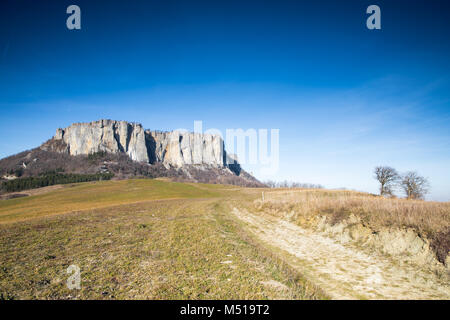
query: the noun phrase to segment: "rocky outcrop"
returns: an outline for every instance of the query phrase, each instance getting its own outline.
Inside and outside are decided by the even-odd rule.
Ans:
[[[59,152],[66,152],[73,156],[91,154],[99,152],[119,153],[122,152],[126,153],[132,160],[140,162],[149,162],[148,154],[146,146],[145,132],[140,124],[130,123],[123,121],[100,120],[89,123],[76,123],[64,129],[57,130],[53,140],[64,142],[66,148],[60,148]]]
[[[64,129],[58,129],[53,139],[41,146],[41,149],[74,155],[85,155],[99,152],[118,153],[126,153],[133,161],[151,163],[160,163],[176,167],[181,167],[187,165],[206,165],[216,167],[223,167],[227,165],[227,159],[232,157],[226,155],[223,140],[220,135],[173,131],[167,132],[144,130],[140,124],[109,120],[100,120],[95,122],[85,123],[76,123]],[[233,160],[232,164],[235,168],[237,162]]]
[[[154,178],[162,177],[181,182],[215,183],[236,185],[248,187],[261,187],[265,186],[250,174],[244,171],[233,154],[227,154],[224,148],[224,143],[220,135],[173,131],[168,132],[145,130],[140,124],[123,121],[101,120],[89,123],[75,123],[64,129],[56,129],[56,135],[38,147],[0,160],[0,181],[20,177],[33,177],[55,172],[83,174],[110,173],[114,174],[115,179],[123,179],[135,177],[143,177]]]
[[[223,139],[218,135],[183,132],[174,131],[168,132],[151,131],[147,130],[146,133],[147,138],[150,142],[150,146],[149,150],[153,161],[157,162],[161,162],[179,167],[186,165],[204,164],[219,167],[225,165],[224,160]]]

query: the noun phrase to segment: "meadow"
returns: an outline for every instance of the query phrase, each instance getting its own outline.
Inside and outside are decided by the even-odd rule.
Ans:
[[[26,220],[32,218],[83,210],[103,208],[122,204],[161,199],[208,198],[220,195],[213,189],[218,188],[213,185],[207,188],[201,185],[178,183],[169,183],[161,180],[139,179],[131,180],[99,181],[94,182],[64,185],[63,184],[59,190],[34,196],[0,201],[0,223],[6,223]]]
[[[437,255],[444,264],[450,245],[450,203],[444,203],[384,198],[360,192],[318,189],[280,189],[246,188],[215,184],[180,183],[159,179],[133,179],[89,182],[56,186],[25,191],[29,196],[0,201],[0,299],[328,299],[332,297],[355,297],[350,286],[345,293],[335,291],[342,286],[332,276],[340,272],[348,284],[357,281],[364,283],[367,261],[355,259],[362,255],[358,248],[344,247],[321,235],[312,233],[302,228],[319,216],[325,217],[330,224],[337,224],[353,215],[374,232],[383,228],[413,228],[418,233],[431,240]],[[402,298],[403,292],[409,292],[411,297],[418,298],[427,291],[426,281],[410,284],[418,292],[408,291],[407,282],[388,281],[392,288],[387,289],[387,284],[377,288],[377,298]],[[81,273],[81,289],[69,289],[67,268],[72,265],[79,266]],[[385,277],[408,276],[412,266],[402,267],[394,263],[397,273],[391,273],[393,267],[386,268]],[[427,292],[429,297],[446,297],[449,288],[441,284],[442,278],[436,280],[437,291]],[[323,246],[320,257],[311,257],[318,240],[331,246]],[[384,256],[373,255],[379,266],[392,265]],[[316,270],[325,270],[330,278],[313,276]],[[422,272],[425,278],[435,281],[435,275]],[[329,268],[340,264],[341,268],[331,272]],[[331,248],[339,248],[342,258]],[[353,260],[354,266],[345,268]]]
[[[137,180],[105,181],[67,185],[55,190],[27,197],[0,201],[0,299],[275,299],[322,299],[327,297],[320,289],[311,284],[269,249],[254,239],[241,224],[229,215],[229,202],[253,198],[252,192],[241,192],[240,188],[220,185],[186,184],[146,179]],[[77,265],[81,271],[81,289],[69,289],[66,283],[70,275],[66,269],[71,265]]]

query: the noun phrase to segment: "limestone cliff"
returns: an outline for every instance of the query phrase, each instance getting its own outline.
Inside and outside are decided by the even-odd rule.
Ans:
[[[55,135],[39,147],[16,154],[0,160],[0,180],[33,177],[51,173],[82,174],[113,173],[115,179],[124,179],[136,177],[158,178],[163,177],[173,181],[228,184],[250,187],[260,187],[265,186],[251,175],[243,170],[234,155],[225,153],[224,143],[220,135],[172,131],[168,132],[149,130],[144,130],[140,124],[123,121],[100,120],[95,122],[85,123],[75,123],[64,129],[58,129]]]
[[[173,131],[171,132],[165,132],[151,131],[147,130],[146,133],[147,138],[150,142],[149,147],[152,162],[161,162],[179,167],[184,165],[199,164],[203,164],[215,166],[225,166],[224,158],[223,141],[219,135],[217,135]]]
[[[132,160],[140,162],[149,162],[148,154],[146,146],[145,132],[140,124],[130,123],[123,121],[101,120],[89,123],[75,123],[65,129],[58,129],[53,139],[56,140],[62,140],[67,148],[60,151],[69,153],[71,155],[90,154],[102,151],[112,153],[126,152]]]
[[[100,120],[95,122],[85,123],[76,123],[64,129],[58,129],[52,140],[41,146],[42,149],[77,155],[86,155],[104,151],[110,153],[125,153],[134,161],[154,164],[159,163],[176,167],[181,167],[185,165],[205,165],[217,167],[226,166],[224,144],[220,135],[207,134],[173,131],[167,132],[144,130],[140,124],[109,120]]]

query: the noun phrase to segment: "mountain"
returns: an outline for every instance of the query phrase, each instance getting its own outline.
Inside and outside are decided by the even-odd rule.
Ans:
[[[5,180],[10,180],[20,177],[34,177],[51,172],[84,174],[107,173],[113,173],[116,178],[126,178],[139,176],[152,178],[161,177],[167,177],[177,181],[183,181],[230,184],[257,187],[264,185],[241,168],[234,155],[227,153],[224,148],[224,142],[220,135],[187,132],[171,131],[167,132],[146,130],[140,124],[123,121],[107,120],[100,120],[88,123],[75,123],[64,129],[57,129],[55,135],[39,147],[0,160],[0,177]]]
[[[226,161],[222,138],[218,135],[172,131],[173,132],[164,132],[144,130],[141,124],[129,123],[125,121],[101,120],[89,123],[76,123],[64,129],[58,129],[54,137],[40,148],[65,153],[72,155],[89,154],[100,152],[118,153],[125,152],[133,161],[149,163],[160,162],[178,167],[194,164],[201,165],[226,166]]]

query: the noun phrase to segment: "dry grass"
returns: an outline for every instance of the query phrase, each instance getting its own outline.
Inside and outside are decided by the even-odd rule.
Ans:
[[[0,299],[275,299],[309,299],[326,298],[317,288],[308,285],[279,259],[254,241],[228,213],[227,198],[236,191],[230,186],[173,183],[161,181],[132,180],[125,182],[110,182],[91,184],[83,184],[24,199],[5,200],[7,211],[17,207],[17,222],[0,224]],[[81,268],[81,290],[69,290],[65,283],[69,276],[65,270],[73,263]],[[84,211],[64,213],[69,206],[86,207]],[[97,208],[106,204],[106,198],[123,204]],[[27,215],[26,208],[33,207],[35,215]],[[269,283],[283,284],[277,287]],[[173,200],[174,196],[184,198]]]
[[[336,223],[352,214],[360,217],[366,223],[375,229],[382,227],[410,227],[427,234],[434,234],[446,230],[450,225],[450,202],[429,202],[416,200],[394,199],[388,199],[363,193],[347,191],[303,190],[277,191],[265,193],[265,202],[257,201],[259,208],[271,209],[275,212],[292,212],[298,216],[308,217],[319,214],[328,215],[331,222]]]
[[[450,202],[432,202],[416,200],[396,199],[389,199],[364,193],[350,191],[330,190],[282,190],[280,191],[265,191],[265,201],[257,200],[254,203],[257,209],[266,211],[274,215],[288,215],[292,221],[302,222],[310,221],[319,215],[326,216],[330,224],[335,224],[347,218],[352,214],[360,218],[363,223],[375,231],[383,227],[406,228],[413,228],[421,235],[431,240],[431,245],[435,251],[439,261],[444,262],[450,248]]]
[[[207,198],[216,197],[220,195],[216,190],[220,190],[221,186],[209,187],[199,184],[191,184],[161,181],[150,179],[132,179],[128,180],[104,181],[64,185],[59,188],[52,186],[56,190],[46,193],[39,193],[37,188],[34,195],[27,197],[0,201],[0,224],[27,220],[31,218],[39,218],[63,213],[109,207],[122,204],[162,199]]]

